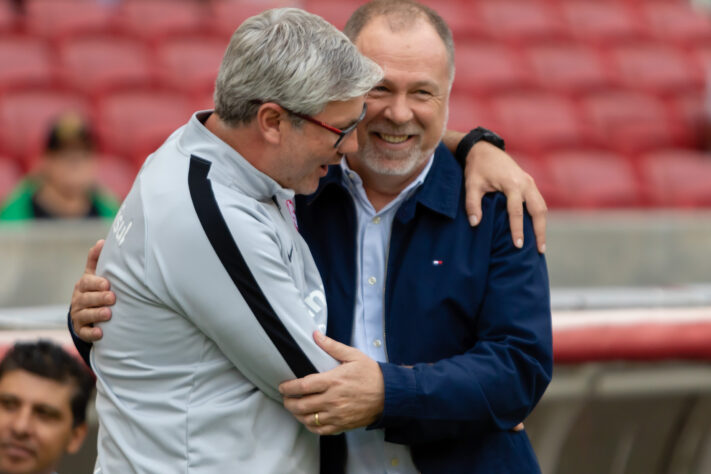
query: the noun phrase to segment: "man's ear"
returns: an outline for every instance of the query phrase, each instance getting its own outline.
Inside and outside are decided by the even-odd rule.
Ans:
[[[287,119],[285,110],[275,103],[268,102],[260,106],[256,118],[260,133],[262,133],[265,141],[274,145],[279,145],[283,139],[284,127]]]
[[[87,424],[88,423],[84,422],[72,428],[71,436],[66,448],[66,452],[70,454],[75,454],[80,449],[87,434],[88,428]]]

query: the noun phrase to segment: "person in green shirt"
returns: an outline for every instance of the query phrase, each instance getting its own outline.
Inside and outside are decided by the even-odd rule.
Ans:
[[[0,221],[11,221],[52,218],[86,218],[95,217],[112,218],[118,210],[118,202],[112,195],[96,186],[96,160],[93,152],[94,142],[90,129],[84,120],[75,113],[66,113],[58,118],[52,126],[48,135],[46,149],[40,159],[37,171],[24,178],[10,194],[0,209]]]

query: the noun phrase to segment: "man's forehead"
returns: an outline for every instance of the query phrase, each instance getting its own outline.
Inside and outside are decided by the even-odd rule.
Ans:
[[[13,397],[21,400],[25,403],[30,403],[34,405],[46,405],[54,407],[61,410],[71,409],[71,399],[74,387],[68,383],[59,382],[49,378],[43,377],[21,369],[17,369],[5,373],[0,380],[0,397],[4,398]]]

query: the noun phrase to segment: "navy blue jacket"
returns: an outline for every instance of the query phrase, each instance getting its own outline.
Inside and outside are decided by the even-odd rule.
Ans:
[[[384,327],[388,363],[381,363],[385,384],[385,407],[382,416],[371,428],[384,428],[386,441],[410,445],[414,463],[424,473],[539,473],[538,464],[525,432],[513,432],[509,429],[525,419],[541,397],[552,376],[552,342],[548,279],[544,257],[537,252],[530,216],[525,217],[525,248],[518,250],[512,245],[505,196],[499,193],[486,195],[482,203],[483,217],[478,227],[471,229],[465,213],[462,170],[445,146],[439,145],[429,175],[416,193],[402,204],[393,223],[386,272]],[[297,211],[300,231],[308,243],[324,281],[328,305],[328,336],[347,344],[351,342],[356,292],[356,214],[353,200],[341,182],[341,168],[332,166],[314,195],[298,198]],[[322,437],[322,473],[343,472],[346,455],[344,436]]]

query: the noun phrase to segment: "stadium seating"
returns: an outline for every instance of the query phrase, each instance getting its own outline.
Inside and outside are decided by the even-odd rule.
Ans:
[[[551,174],[546,161],[539,158],[535,158],[531,155],[523,154],[524,153],[514,152],[513,157],[522,169],[533,177],[539,190],[549,207],[560,207],[565,204],[564,196],[562,196],[557,184]]]
[[[656,206],[671,207],[688,207],[711,206],[711,156],[707,153],[685,149],[672,149],[653,152],[643,157],[640,163],[647,187],[646,192],[651,202]]]
[[[544,45],[535,45],[524,50],[526,58],[531,67],[537,86],[541,89],[576,95],[585,92],[609,88],[613,85],[613,78],[596,49],[584,45],[567,42]]]
[[[175,88],[191,94],[209,92],[213,90],[215,80],[226,46],[224,41],[218,38],[196,36],[186,36],[182,37],[171,38],[158,45],[156,61],[158,68],[158,76],[160,83],[169,88]]]
[[[345,0],[341,1],[321,0],[305,0],[303,3],[303,8],[310,12],[321,16],[340,29],[343,29],[350,15],[360,6],[367,2],[367,0]]]
[[[106,155],[102,155],[98,157],[97,172],[97,179],[100,185],[106,188],[114,194],[117,198],[122,199],[128,194],[136,175],[134,166],[130,163],[123,159]]]
[[[147,46],[139,40],[127,38],[104,35],[100,36],[84,36],[70,39],[62,43],[59,48],[60,74],[65,84],[85,93],[95,95],[117,88],[133,86],[146,86],[151,84],[153,77],[151,62]]]
[[[647,22],[649,35],[667,43],[672,42],[685,46],[702,43],[711,44],[711,18],[707,15],[693,10],[689,2],[664,2],[655,1],[651,2],[641,2],[640,6],[642,17]]]
[[[577,111],[573,103],[560,95],[549,93],[537,92],[535,93],[518,93],[506,94],[495,97],[490,101],[493,116],[496,123],[511,149],[533,154],[553,148],[558,149],[564,147],[577,146],[583,143],[583,133]]]
[[[450,98],[449,109],[448,128],[461,131],[467,131],[484,124],[490,129],[496,130],[498,128],[493,119],[490,111],[481,100],[476,99],[468,94],[461,94],[454,92]]]
[[[620,83],[630,89],[644,90],[652,94],[660,95],[702,89],[704,80],[700,71],[696,70],[686,56],[674,48],[661,44],[650,42],[640,45],[624,45],[613,49],[610,53]]]
[[[554,39],[563,39],[567,37],[567,32],[564,24],[554,8],[547,3],[543,2],[512,0],[483,0],[476,3],[476,10],[472,9],[472,14],[478,12],[482,20],[481,25],[490,37],[516,44],[529,44],[535,41],[542,41]]]
[[[201,31],[207,18],[207,12],[202,3],[189,0],[124,0],[119,6],[117,16],[119,29],[125,34],[145,39],[149,41],[155,41],[170,35],[178,35],[193,34]]]
[[[635,16],[634,12],[626,3],[617,1],[605,1],[571,0],[560,2],[563,17],[567,24],[571,36],[584,43],[597,44],[619,44],[634,41],[638,41],[645,38],[645,30],[641,21]]]
[[[590,142],[596,146],[619,151],[624,153],[663,147],[673,146],[678,135],[674,123],[668,116],[663,102],[655,97],[636,91],[626,91],[619,90],[589,94],[582,99],[583,118]]]
[[[21,169],[15,161],[7,157],[0,156],[0,204],[1,206],[3,201],[19,181],[22,175]]]
[[[53,120],[62,113],[69,110],[74,110],[88,117],[89,109],[86,100],[80,95],[69,92],[42,90],[31,90],[5,94],[0,100],[0,141],[3,145],[3,153],[9,154],[22,162],[24,168],[28,169],[43,150],[46,140],[46,135]]]
[[[464,42],[455,49],[455,61],[456,69],[453,90],[462,92],[481,97],[486,96],[495,91],[516,91],[523,90],[529,87],[531,83],[528,72],[516,50],[502,44],[491,42]]]
[[[26,4],[25,27],[28,33],[34,36],[56,40],[79,34],[98,33],[105,33],[112,30],[114,22],[114,11],[110,6],[95,0],[28,0]]]
[[[209,5],[208,18],[210,31],[213,32],[226,40],[229,39],[239,25],[247,18],[257,14],[266,9],[292,6],[306,8],[297,0],[212,0]],[[333,2],[336,6],[341,2]]]
[[[16,16],[13,8],[9,0],[0,0],[0,33],[10,32],[15,28],[16,22]]]
[[[102,98],[97,106],[96,123],[101,149],[104,153],[122,156],[133,162],[136,167],[142,163],[148,154],[155,150],[176,128],[188,121],[192,112],[188,101],[182,94],[156,90],[128,90],[109,94]]]
[[[0,38],[0,85],[0,92],[11,87],[43,86],[47,87],[52,85],[54,76],[54,70],[51,63],[51,52],[45,42],[37,38],[9,36]]]
[[[627,207],[639,206],[642,202],[642,197],[632,164],[623,157],[614,153],[605,151],[581,151],[556,152],[547,156],[547,161],[549,169],[561,202],[567,207],[584,208]]]

